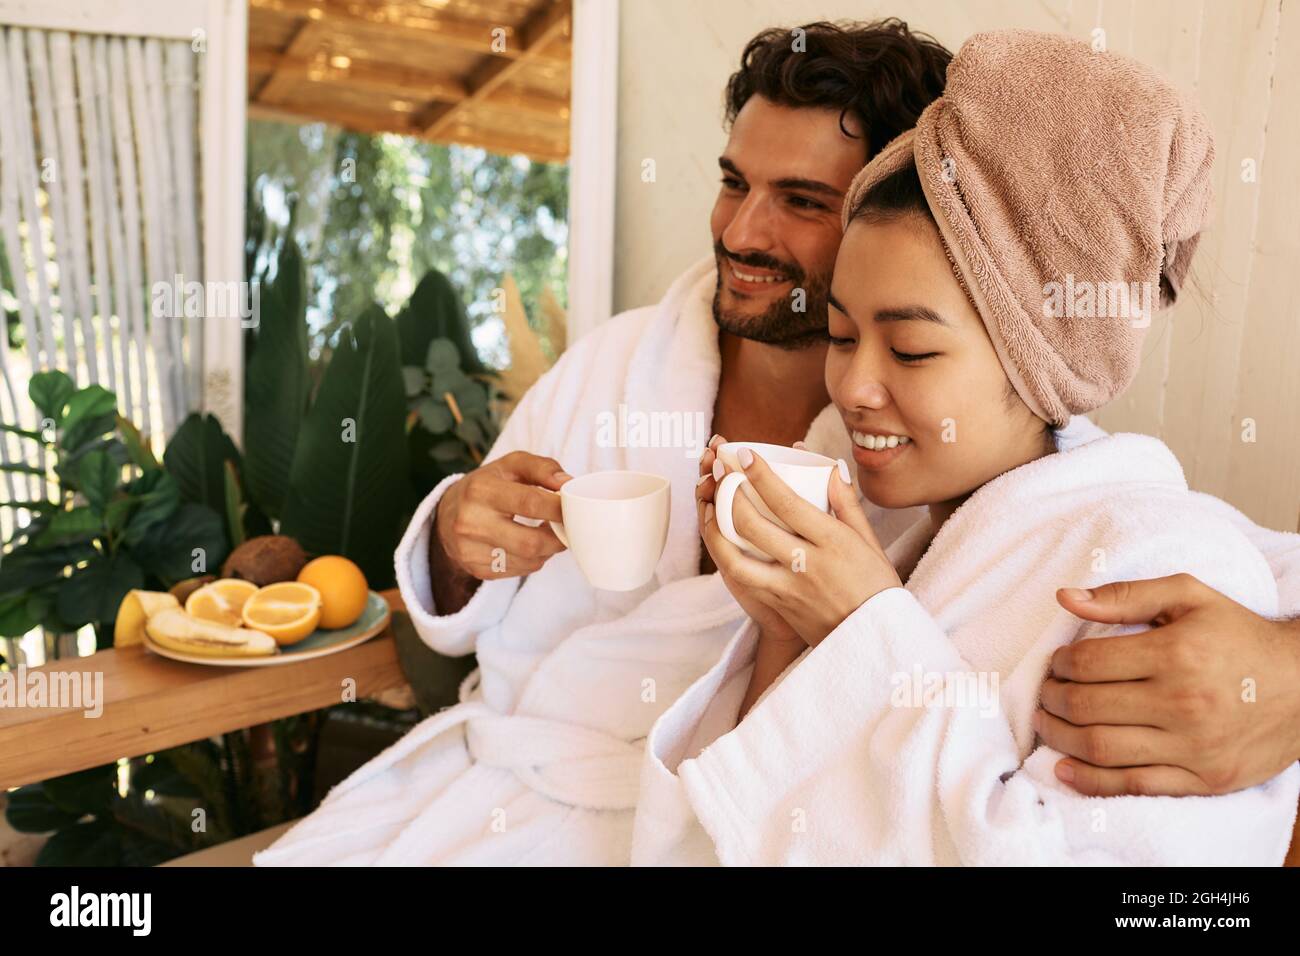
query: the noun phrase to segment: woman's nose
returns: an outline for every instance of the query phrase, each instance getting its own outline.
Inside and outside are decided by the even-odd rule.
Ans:
[[[865,362],[855,362],[841,382],[839,399],[842,406],[849,407],[861,407],[871,409],[881,409],[890,403],[890,395],[879,375]]]

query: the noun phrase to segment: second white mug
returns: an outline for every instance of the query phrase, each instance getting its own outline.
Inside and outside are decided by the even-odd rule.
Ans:
[[[787,531],[792,530],[774,515],[757,494],[740,468],[737,456],[741,448],[747,448],[763,457],[771,469],[799,496],[824,512],[829,512],[828,481],[837,464],[835,460],[810,451],[771,444],[750,442],[727,442],[718,447],[716,455],[728,472],[720,481],[714,497],[716,519],[722,536],[752,557],[769,561],[773,559],[755,547],[735,530],[732,511],[736,492],[740,489],[761,514]]]

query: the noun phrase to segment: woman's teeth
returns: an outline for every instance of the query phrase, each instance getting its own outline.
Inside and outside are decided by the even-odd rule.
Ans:
[[[785,280],[779,276],[762,276],[750,274],[741,271],[732,263],[731,268],[735,276],[743,281],[772,283]]]
[[[875,435],[852,431],[852,439],[855,444],[869,450],[884,450],[908,443],[912,440],[908,436],[888,435]]]

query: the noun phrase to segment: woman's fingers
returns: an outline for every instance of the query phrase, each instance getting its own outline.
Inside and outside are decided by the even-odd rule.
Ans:
[[[851,482],[849,467],[842,458],[828,480],[828,499],[832,513],[839,520],[851,529],[878,551],[883,551],[870,523],[862,509],[857,495]]]
[[[789,566],[797,549],[806,549],[808,542],[786,531],[771,521],[754,506],[745,493],[742,485],[733,498],[732,519],[737,534],[777,562]]]
[[[703,505],[702,539],[717,568],[724,576],[745,587],[763,592],[773,592],[778,582],[780,570],[772,564],[748,556],[723,536],[719,528],[713,503]]]
[[[835,519],[827,515],[801,497],[782,480],[758,454],[743,449],[739,457],[745,474],[765,505],[797,535],[814,544],[823,544],[836,526]]]

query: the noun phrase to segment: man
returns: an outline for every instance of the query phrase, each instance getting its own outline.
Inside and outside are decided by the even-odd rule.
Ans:
[[[897,21],[842,27],[810,23],[795,44],[789,31],[767,31],[750,42],[726,91],[730,137],[720,162],[722,182],[711,220],[714,257],[683,274],[659,305],[619,315],[576,343],[521,402],[483,466],[470,475],[450,477],[422,503],[397,553],[399,585],[421,638],[443,654],[479,653],[479,682],[463,689],[463,703],[431,718],[330,793],[321,807],[256,860],[260,863],[627,863],[643,739],[658,715],[714,661],[744,616],[707,563],[692,504],[698,456],[710,431],[732,438],[806,445],[833,457],[846,456],[849,441],[828,402],[823,382],[827,285],[840,239],[839,212],[844,190],[870,155],[912,124],[941,89],[950,53]],[[653,583],[624,595],[591,589],[545,522],[561,520],[557,492],[566,479],[573,473],[622,467],[666,475],[673,484],[670,534]],[[666,415],[696,437],[672,447],[602,440],[601,420],[621,413]],[[871,517],[885,545],[915,516],[874,511]]]

